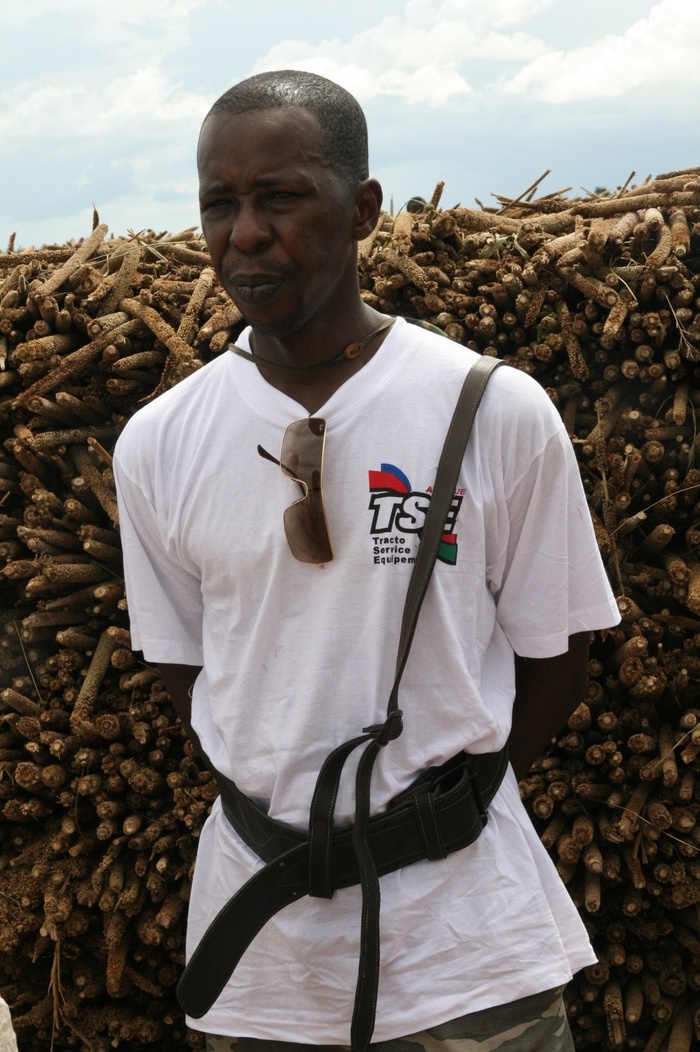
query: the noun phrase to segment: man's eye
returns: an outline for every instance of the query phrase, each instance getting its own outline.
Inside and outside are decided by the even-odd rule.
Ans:
[[[205,203],[200,206],[200,213],[209,213],[215,211],[221,211],[230,207],[231,202],[224,199],[217,199]]]

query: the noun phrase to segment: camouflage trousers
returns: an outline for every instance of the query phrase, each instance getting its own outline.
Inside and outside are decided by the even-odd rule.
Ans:
[[[575,1052],[563,1001],[563,986],[499,1006],[469,1014],[418,1033],[370,1045],[371,1052]],[[249,1038],[237,1038],[207,1035],[206,1052],[348,1052],[348,1045],[315,1045]]]

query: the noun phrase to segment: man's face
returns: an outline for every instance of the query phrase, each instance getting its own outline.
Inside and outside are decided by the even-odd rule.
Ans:
[[[202,227],[216,273],[232,300],[256,331],[281,338],[294,334],[311,320],[326,317],[331,320],[349,286],[356,278],[356,243],[352,233],[353,200],[322,154],[320,125],[314,115],[301,108],[281,108],[237,115],[216,114],[205,123],[200,140],[198,159]]]

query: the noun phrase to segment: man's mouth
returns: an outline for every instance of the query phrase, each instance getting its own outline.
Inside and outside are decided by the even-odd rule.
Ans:
[[[230,289],[237,299],[251,305],[263,304],[272,298],[283,282],[283,278],[278,275],[268,275],[264,274],[250,275],[235,274],[229,277],[228,282]]]

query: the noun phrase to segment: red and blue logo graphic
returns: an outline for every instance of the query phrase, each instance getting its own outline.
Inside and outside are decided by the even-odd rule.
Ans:
[[[370,531],[374,538],[381,543],[383,538],[390,537],[391,545],[374,551],[403,553],[413,550],[400,547],[407,541],[403,535],[421,535],[431,498],[431,492],[414,491],[408,477],[395,465],[382,463],[379,470],[369,470],[369,487],[370,493],[369,508],[373,516]],[[456,493],[451,503],[437,555],[439,560],[450,565],[456,565],[458,546],[454,530],[456,518],[463,499],[462,494]],[[378,560],[374,561],[415,561],[411,559]]]

